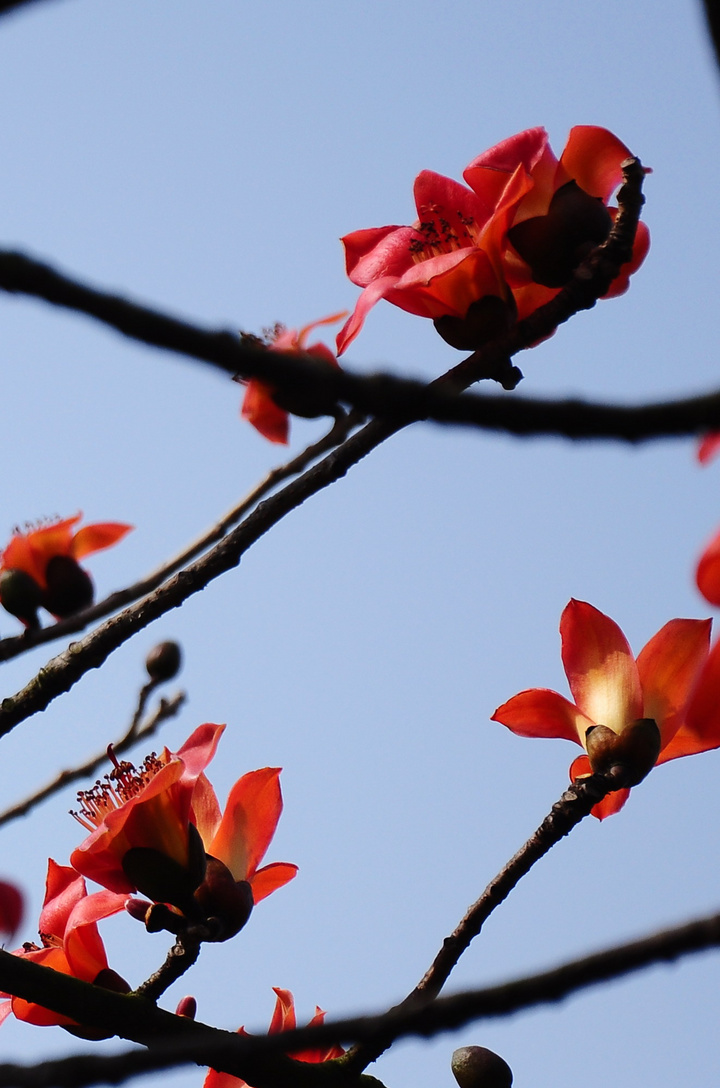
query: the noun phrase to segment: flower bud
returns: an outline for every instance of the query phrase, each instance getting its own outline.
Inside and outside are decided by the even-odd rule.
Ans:
[[[37,610],[42,602],[42,589],[30,575],[21,570],[12,569],[3,571],[0,575],[0,602],[7,612],[21,620],[28,628],[37,628],[39,624]]]
[[[146,657],[145,666],[150,679],[158,683],[173,679],[180,670],[182,662],[182,655],[181,648],[176,641],[163,641],[155,646]]]
[[[144,923],[146,921],[148,910],[151,908],[152,904],[146,900],[131,895],[125,902],[125,909],[128,914],[135,919]]]
[[[661,747],[661,735],[654,719],[645,718],[634,721],[619,734],[603,725],[592,726],[586,733],[586,748],[591,767],[594,773],[606,774],[619,768],[622,772],[618,787],[629,788],[640,783],[656,763]]]
[[[194,996],[187,995],[180,999],[176,1008],[176,1015],[184,1017],[193,1020],[195,1019],[197,1011],[197,1002]]]
[[[478,1046],[466,1046],[454,1051],[451,1061],[451,1069],[460,1088],[511,1088],[513,1077],[512,1071],[502,1057],[487,1048]]]
[[[42,605],[53,615],[61,619],[70,616],[93,603],[94,589],[92,581],[88,573],[82,569],[72,557],[64,555],[55,555],[50,558],[47,564],[45,574],[47,586],[42,594]]]

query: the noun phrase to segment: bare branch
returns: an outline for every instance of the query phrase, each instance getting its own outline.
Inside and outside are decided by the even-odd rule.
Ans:
[[[655,964],[671,962],[685,956],[720,947],[720,912],[568,962],[556,968],[502,984],[437,999],[415,1009],[397,1009],[380,1015],[351,1018],[268,1036],[240,1036],[183,1020],[143,1002],[94,987],[5,953],[0,953],[0,986],[76,1017],[90,1016],[122,1036],[151,1046],[150,1052],[132,1051],[108,1057],[82,1055],[34,1066],[0,1065],[0,1088],[75,1088],[94,1083],[118,1083],[137,1074],[194,1062],[248,1077],[251,1063],[256,1077],[264,1061],[279,1054],[305,1048],[354,1041],[372,1044],[375,1037],[432,1036],[477,1020],[502,1017],[542,1004],[557,1002],[588,987],[616,979]],[[320,1076],[315,1083],[334,1084],[346,1061],[342,1060],[316,1068]],[[357,1083],[371,1087],[373,1078],[363,1077]],[[45,975],[54,976],[51,987],[44,988]],[[299,1080],[291,1082],[302,1088],[311,1081]],[[265,1079],[256,1079],[259,1088],[264,1088]],[[9,960],[14,971],[5,970]],[[284,1076],[277,1083],[290,1083]]]
[[[146,739],[153,735],[162,723],[177,715],[186,699],[185,693],[179,692],[169,700],[161,699],[155,711],[144,725],[140,724],[146,700],[149,694],[157,685],[151,682],[143,686],[141,693],[138,708],[128,729],[121,739],[113,744],[113,750],[118,756],[140,741]],[[60,772],[55,779],[22,801],[0,813],[0,826],[26,814],[42,802],[72,783],[95,773],[107,760],[107,747],[84,763],[74,768]]]
[[[82,630],[97,619],[101,619],[156,589],[162,582],[218,541],[250,510],[278,484],[302,471],[319,456],[341,443],[358,421],[356,417],[342,416],[336,420],[331,429],[319,440],[309,445],[295,457],[271,470],[245,497],[187,547],[142,579],[62,621],[45,628],[28,629],[21,635],[0,639],[0,661],[11,659],[38,645],[52,641]]]

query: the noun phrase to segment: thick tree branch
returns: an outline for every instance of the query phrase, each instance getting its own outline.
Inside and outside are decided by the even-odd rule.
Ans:
[[[249,1075],[249,1066],[286,1051],[350,1041],[372,1042],[377,1036],[398,1038],[409,1035],[431,1036],[481,1019],[498,1018],[538,1005],[559,1001],[590,986],[616,979],[655,964],[671,962],[690,954],[720,947],[720,912],[577,959],[550,970],[490,987],[439,998],[421,1007],[331,1022],[278,1035],[244,1037],[187,1021],[153,1007],[150,1003],[105,991],[60,974],[46,986],[45,976],[57,973],[0,952],[0,985],[32,1000],[39,1000],[72,1016],[95,1015],[98,1026],[112,1026],[117,1034],[152,1047],[149,1053],[134,1051],[108,1057],[82,1055],[34,1066],[0,1065],[0,1088],[76,1088],[98,1082],[117,1083],[137,1074],[193,1062],[233,1072],[241,1068]],[[344,1065],[341,1061],[318,1069],[321,1084],[335,1082],[335,1067]],[[363,1077],[360,1083],[371,1088],[372,1078]],[[13,971],[5,969],[11,959]],[[284,1077],[276,1083],[290,1083]]]
[[[703,4],[709,35],[714,49],[716,62],[720,65],[720,3],[716,0],[704,0]]]

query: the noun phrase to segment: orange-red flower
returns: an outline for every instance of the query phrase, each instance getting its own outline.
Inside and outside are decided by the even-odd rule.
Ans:
[[[548,688],[523,691],[497,709],[492,719],[501,722],[519,736],[561,738],[583,745],[587,753],[574,761],[569,772],[573,780],[621,762],[635,785],[653,765],[720,746],[720,642],[708,656],[711,620],[671,619],[647,644],[635,660],[621,629],[611,619],[587,603],[571,599],[561,617],[562,658],[574,703]],[[627,799],[629,788],[611,792],[592,812],[601,819],[619,810]]]
[[[103,891],[88,896],[84,880],[75,870],[49,860],[44,904],[39,921],[40,946],[28,943],[12,953],[65,974],[119,992],[129,992],[130,986],[115,972],[109,968],[105,951],[97,926],[97,921],[123,910],[125,896]],[[73,1025],[74,1021],[35,1003],[5,994],[10,999],[0,1005],[0,1023],[12,1012],[19,1019],[37,1025]]]
[[[344,237],[347,273],[351,281],[364,288],[353,313],[338,337],[338,354],[342,354],[360,330],[370,308],[383,297],[406,311],[433,319],[440,334],[452,345],[470,351],[501,332],[517,317],[522,318],[553,297],[592,248],[607,238],[616,210],[607,205],[622,178],[621,163],[631,155],[626,146],[605,129],[587,125],[573,128],[559,162],[550,149],[546,131],[539,127],[521,132],[481,154],[469,164],[463,175],[469,188],[430,171],[423,171],[414,181],[418,220],[410,227],[391,226],[357,231]],[[613,282],[605,298],[626,291],[630,274],[641,264],[650,243],[646,226],[639,224],[632,259]]]
[[[246,390],[241,409],[241,417],[247,420],[269,441],[279,444],[289,444],[289,413],[314,417],[325,412],[317,409],[324,406],[303,404],[297,396],[288,395],[284,397],[272,386],[254,377],[246,382]],[[335,323],[347,315],[342,311],[306,325],[299,330],[283,328],[268,345],[270,350],[296,356],[308,356],[338,368],[337,358],[330,348],[320,342],[307,345],[307,338],[314,328]]]
[[[27,626],[37,626],[37,610],[41,605],[58,619],[68,616],[92,603],[94,590],[92,580],[77,561],[88,555],[118,543],[133,527],[122,523],[95,523],[73,531],[83,514],[79,513],[74,517],[54,522],[26,532],[15,532],[0,558],[0,603]]]
[[[276,1002],[268,1034],[274,1034],[296,1029],[296,1019],[293,995],[289,990],[274,987]],[[339,1045],[307,1049],[288,1055],[295,1060],[312,1063],[319,1063],[341,1057],[346,1051]],[[244,1079],[210,1069],[206,1077],[203,1088],[251,1088]],[[317,1006],[315,1014],[309,1023],[310,1027],[323,1023],[325,1012]],[[249,1035],[242,1026],[237,1033],[245,1036]]]
[[[247,920],[253,905],[294,877],[298,867],[284,862],[258,868],[272,838],[282,809],[278,769],[268,768],[247,774],[234,785],[223,815],[214,792],[203,771],[213,757],[224,726],[207,724],[199,726],[176,754],[165,749],[161,756],[150,755],[138,771],[129,763],[121,763],[91,790],[78,795],[82,810],[75,815],[92,833],[73,853],[70,860],[78,871],[117,893],[139,891],[155,902],[168,903],[192,920],[210,917],[219,918],[217,940],[233,935]]]

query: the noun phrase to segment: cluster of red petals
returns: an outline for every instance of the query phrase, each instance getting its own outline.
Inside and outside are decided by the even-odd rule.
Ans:
[[[269,1029],[269,1035],[296,1029],[297,1024],[293,996],[289,989],[273,988],[276,995],[276,1003]],[[341,1057],[345,1053],[342,1047],[335,1045],[329,1047],[308,1049],[288,1055],[295,1060],[311,1063],[319,1063]],[[203,1088],[251,1088],[244,1079],[210,1069],[204,1082]],[[307,1025],[311,1027],[323,1023],[325,1012],[317,1006],[315,1014]],[[238,1029],[238,1034],[249,1035],[242,1027]]]
[[[74,532],[74,528],[82,518],[82,513],[24,533],[15,533],[0,557],[0,571],[19,570],[29,575],[42,588],[47,588],[46,574],[48,563],[52,558],[61,556],[79,560],[90,554],[112,546],[121,540],[133,527],[127,524],[110,522],[89,524]]]
[[[639,719],[652,719],[660,732],[660,750],[656,764],[720,747],[720,641],[709,650],[711,620],[673,619],[651,638],[635,660],[622,630],[610,618],[585,602],[570,600],[561,617],[562,660],[574,702],[549,689],[532,689],[519,693],[496,710],[492,720],[499,721],[519,736],[563,738],[587,747],[588,731],[600,724],[620,735]],[[613,791],[592,811],[600,820],[618,811],[625,802],[630,790]],[[569,772],[572,780],[591,774],[589,758],[585,754],[574,761]]]
[[[249,422],[269,441],[279,444],[289,444],[289,411],[279,403],[277,391],[270,385],[254,377],[246,382],[246,390],[241,409],[241,416]],[[345,310],[310,323],[299,330],[283,329],[268,346],[270,350],[293,356],[308,356],[338,368],[337,358],[330,348],[321,342],[307,344],[308,335],[316,328],[335,323],[347,315]]]
[[[351,316],[337,337],[338,354],[342,354],[359,332],[371,307],[382,298],[413,314],[437,320],[447,318],[469,322],[467,344],[462,329],[453,323],[451,335],[440,334],[465,350],[497,334],[498,301],[505,305],[508,318],[524,317],[556,294],[591,249],[606,238],[616,211],[607,204],[622,179],[621,165],[631,152],[608,130],[593,126],[573,127],[559,161],[552,152],[545,129],[539,127],[521,132],[479,155],[464,171],[466,186],[431,171],[422,171],[415,180],[414,192],[418,218],[412,226],[390,226],[356,231],[344,237],[347,273],[351,281],[364,289]],[[640,223],[631,260],[613,282],[605,298],[627,290],[630,274],[640,266],[650,245],[647,228]],[[486,313],[473,313],[471,309],[486,299],[495,300],[487,310],[493,318],[485,328]]]
[[[92,791],[78,795],[82,809],[77,818],[88,827],[96,825],[84,842],[71,854],[71,862],[77,871],[114,892],[127,893],[138,890],[122,864],[130,849],[152,850],[185,870],[193,866],[191,825],[199,834],[206,852],[226,865],[235,880],[249,882],[255,903],[296,876],[297,866],[285,862],[259,867],[274,834],[282,809],[278,768],[266,768],[246,774],[232,788],[224,813],[204,772],[215,753],[224,726],[207,723],[198,727],[176,754],[165,749],[160,757],[150,758],[138,772],[130,764],[122,764]]]
[[[88,896],[84,880],[73,868],[60,865],[49,859],[44,903],[39,920],[40,945],[26,944],[12,953],[75,978],[122,992],[129,992],[129,986],[109,967],[104,947],[97,928],[97,921],[123,910],[126,896],[104,891]],[[0,1023],[12,1012],[18,1019],[40,1026],[75,1024],[72,1020],[32,1002],[5,994],[7,1000],[0,1004]]]

